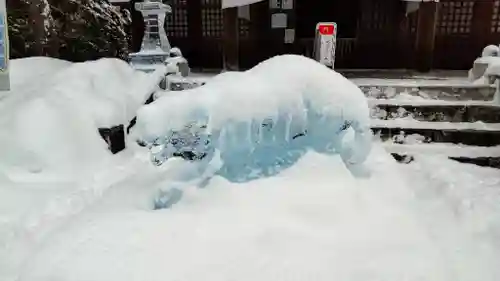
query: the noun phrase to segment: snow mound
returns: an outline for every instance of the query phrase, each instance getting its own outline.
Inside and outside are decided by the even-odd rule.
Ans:
[[[499,53],[500,47],[493,45],[489,45],[484,48],[481,56],[474,61],[472,69],[470,69],[469,74],[469,80],[476,84],[494,84],[494,76],[500,76],[500,58]]]
[[[499,46],[495,45],[489,45],[485,47],[482,52],[482,57],[498,57],[500,54],[500,50]]]
[[[74,102],[86,105],[89,115],[93,117],[96,126],[101,127],[109,127],[121,124],[127,124],[135,116],[138,109],[158,87],[159,82],[164,78],[166,72],[166,68],[159,68],[151,74],[148,74],[135,70],[124,61],[116,59],[109,59],[108,58],[84,63],[77,63],[63,73],[56,75],[55,79],[59,81],[68,81],[65,83],[58,83],[52,90],[58,91],[66,98],[70,99]]]
[[[362,281],[384,280],[429,281],[497,281],[500,273],[499,263],[499,176],[496,170],[459,164],[435,156],[399,166],[383,149],[375,146],[366,164],[373,167],[373,175],[367,179],[354,178],[339,158],[309,152],[281,175],[239,184],[232,183],[215,176],[205,189],[191,187],[184,189],[184,199],[171,209],[155,212],[144,211],[140,206],[152,186],[168,184],[177,171],[161,168],[132,174],[89,210],[66,224],[12,274],[13,278],[4,280],[35,281],[75,281],[142,280],[145,275],[148,281],[178,280],[189,281],[209,280],[272,281],[322,281],[339,280]],[[7,264],[12,263],[13,255],[5,255]]]
[[[109,155],[106,143],[99,135],[98,128],[126,124],[135,116],[137,110],[158,87],[158,83],[163,77],[165,69],[160,69],[150,74],[135,71],[126,62],[116,59],[104,59],[83,63],[73,63],[47,58],[29,58],[14,61],[12,79],[21,83],[6,96],[0,104],[0,150],[0,168],[8,173],[16,172],[26,179],[26,174],[33,175],[48,173],[69,178],[85,174],[86,169],[97,170],[96,163],[102,163]],[[41,74],[47,68],[46,75]],[[34,64],[28,67],[29,62]]]
[[[27,57],[29,58],[15,59],[10,61],[9,69],[12,89],[15,90],[20,87],[22,88],[25,84],[42,79],[48,77],[49,80],[50,77],[72,65],[71,62],[54,58],[46,57]]]
[[[369,126],[369,110],[367,102],[362,92],[358,87],[336,72],[308,58],[294,55],[285,55],[272,58],[245,72],[226,72],[215,77],[202,87],[175,93],[164,94],[158,101],[139,109],[135,134],[142,141],[152,148],[154,160],[160,163],[181,151],[190,150],[207,163],[213,160],[221,166],[217,173],[233,181],[245,181],[266,176],[274,175],[293,164],[309,149],[328,154],[340,154],[347,166],[352,167],[362,164],[369,153],[371,146],[371,132]],[[186,137],[180,139],[178,132],[186,131],[186,127],[194,141],[185,141]],[[347,142],[343,140],[346,135],[354,137]]]

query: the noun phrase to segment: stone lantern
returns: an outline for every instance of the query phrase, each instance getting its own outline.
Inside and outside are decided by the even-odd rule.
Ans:
[[[147,72],[152,72],[159,66],[167,65],[167,76],[176,76],[186,77],[189,73],[189,67],[186,59],[182,57],[182,54],[178,48],[171,48],[169,41],[164,28],[166,14],[173,12],[170,6],[161,2],[161,0],[146,0],[142,2],[135,3],[135,9],[141,12],[144,18],[145,30],[140,52],[130,54],[130,63],[135,69]],[[165,80],[163,87],[168,87]],[[175,80],[173,77],[168,80]]]
[[[170,6],[163,3],[159,0],[145,0],[147,1],[135,3],[135,9],[141,12],[143,16],[145,25],[145,31],[140,51],[139,52],[130,54],[130,63],[134,68],[148,72],[154,71],[155,69],[154,65],[163,65],[169,56],[170,46],[164,27],[165,18],[167,13],[171,13],[172,10]]]

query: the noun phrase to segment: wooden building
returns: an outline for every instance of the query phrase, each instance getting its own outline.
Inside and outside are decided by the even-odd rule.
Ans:
[[[389,69],[415,69],[426,71],[432,69],[468,69],[486,44],[500,44],[500,0],[424,0],[417,9],[410,9],[412,4],[403,0],[266,0],[241,8],[221,9],[221,0],[171,0],[166,2],[172,6],[174,12],[166,19],[167,33],[172,45],[180,47],[193,68],[212,69],[220,69],[224,67],[246,69],[275,54],[292,53],[311,55],[313,45],[314,29],[317,22],[324,21],[333,21],[338,23],[338,36],[336,56],[336,68]],[[142,19],[140,14],[133,12],[133,49],[138,50],[142,34]],[[276,27],[276,14],[286,14],[286,27]],[[123,6],[133,7],[133,3],[124,3]],[[289,35],[294,34],[293,41]]]

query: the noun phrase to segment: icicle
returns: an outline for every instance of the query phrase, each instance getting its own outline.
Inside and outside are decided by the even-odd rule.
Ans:
[[[291,129],[293,120],[293,115],[288,113],[285,122],[285,140],[287,143],[291,141],[290,134]]]
[[[248,146],[252,148],[254,147],[254,145],[252,139],[252,129],[253,119],[251,120],[245,124],[246,134],[245,140]]]
[[[265,121],[265,119],[261,120],[259,120],[258,124],[257,122],[258,128],[258,142],[260,145],[263,141],[264,130],[263,125]]]

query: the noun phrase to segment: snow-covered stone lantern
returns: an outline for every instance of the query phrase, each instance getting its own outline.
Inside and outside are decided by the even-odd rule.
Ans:
[[[172,11],[170,6],[161,2],[161,0],[145,0],[147,1],[135,3],[135,9],[141,12],[143,16],[145,25],[145,31],[140,52],[130,54],[130,63],[134,68],[148,72],[155,70],[155,65],[163,65],[169,56],[170,46],[164,27],[164,25],[166,14]]]
[[[186,59],[182,57],[182,54],[178,48],[172,48],[169,41],[164,27],[165,23],[166,14],[172,12],[171,7],[160,0],[146,0],[142,2],[135,3],[135,9],[141,12],[143,16],[145,25],[145,31],[140,52],[130,54],[130,63],[135,69],[147,72],[152,72],[161,67],[167,66],[167,74],[170,77],[162,82],[162,88],[171,88],[171,84],[185,84],[176,81],[175,76],[184,77],[189,74],[189,67]]]
[[[154,50],[159,48],[165,52],[169,52],[170,46],[164,27],[166,14],[173,12],[170,6],[161,2],[161,0],[145,0],[147,1],[135,3],[135,9],[141,12],[143,16],[145,25],[145,33],[142,44],[142,50]]]

